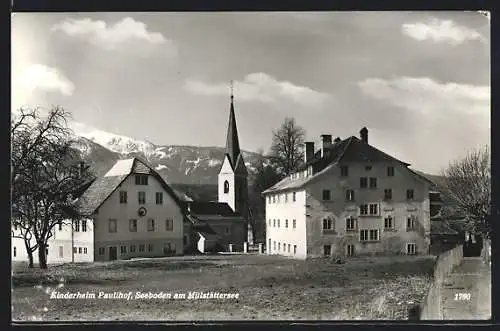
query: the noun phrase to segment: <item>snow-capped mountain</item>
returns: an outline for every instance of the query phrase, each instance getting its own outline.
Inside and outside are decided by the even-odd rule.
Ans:
[[[82,158],[94,168],[97,175],[102,175],[119,159],[128,158],[136,156],[145,160],[170,183],[195,184],[217,184],[217,175],[224,157],[224,147],[205,147],[168,145],[160,146],[148,141],[136,139],[92,128],[90,129],[81,123],[72,123],[72,128],[75,134],[77,142],[76,146],[81,153]],[[243,151],[243,156],[250,174],[254,173],[256,165],[262,157],[255,153]],[[262,160],[267,163],[266,159]]]

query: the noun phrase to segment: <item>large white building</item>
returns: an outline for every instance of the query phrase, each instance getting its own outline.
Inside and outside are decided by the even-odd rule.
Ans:
[[[332,135],[322,135],[322,145],[318,151],[314,152],[314,143],[309,142],[305,143],[305,161],[302,168],[263,192],[266,200],[266,239],[267,253],[303,258],[335,255],[392,254],[428,254],[430,241],[430,221],[431,191],[432,183],[409,168],[409,164],[396,159],[368,144],[368,130],[364,127],[360,132],[360,138],[352,136],[343,140],[337,138],[332,142]]]
[[[154,257],[176,255],[182,255],[184,250],[184,217],[183,208],[178,197],[157,172],[138,158],[120,160],[101,178],[96,179],[82,196],[82,212],[94,221],[94,260],[99,261],[126,259],[136,257]]]

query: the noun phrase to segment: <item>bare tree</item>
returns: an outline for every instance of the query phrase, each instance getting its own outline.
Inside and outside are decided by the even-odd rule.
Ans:
[[[270,155],[273,161],[277,166],[279,171],[286,175],[287,175],[296,170],[303,160],[303,146],[305,133],[304,129],[296,124],[294,118],[285,118],[285,119],[280,128],[273,132],[273,136]]]
[[[489,148],[487,148],[470,151],[464,158],[452,162],[443,172],[443,176],[442,187],[443,193],[454,201],[456,210],[467,217],[466,227],[471,231],[475,233],[482,234],[489,239],[491,228],[491,162]]]
[[[42,116],[41,112],[37,109],[28,110],[22,109],[19,116],[15,116],[11,124],[12,144],[12,188],[11,192],[12,210],[12,220],[14,227],[21,230],[14,235],[23,239],[26,247],[30,266],[33,267],[33,253],[38,249],[39,264],[41,268],[47,268],[46,252],[47,242],[53,235],[55,226],[64,223],[72,224],[74,219],[79,219],[78,202],[74,197],[91,178],[91,174],[78,166],[79,157],[70,138],[71,131],[66,124],[70,114],[60,107],[55,107],[49,111],[48,116]]]

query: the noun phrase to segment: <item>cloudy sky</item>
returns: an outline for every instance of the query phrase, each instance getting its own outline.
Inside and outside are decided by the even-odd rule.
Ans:
[[[488,144],[490,140],[490,21],[483,15],[473,12],[419,12],[223,13],[18,13],[12,17],[12,106],[58,104],[72,112],[75,120],[87,126],[164,145],[170,144],[224,146],[229,107],[229,81],[235,80],[235,106],[241,146],[247,150],[269,149],[273,129],[278,128],[285,117],[293,117],[307,132],[307,140],[319,142],[319,135],[325,133],[341,137],[357,135],[363,126],[368,127],[370,143],[423,171],[435,173],[469,149]]]

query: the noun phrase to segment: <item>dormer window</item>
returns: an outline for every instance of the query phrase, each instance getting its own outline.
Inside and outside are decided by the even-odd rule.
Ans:
[[[226,179],[224,182],[224,192],[225,194],[229,193],[229,183]]]
[[[135,177],[135,184],[138,185],[148,185],[148,175],[142,174],[136,174]]]

